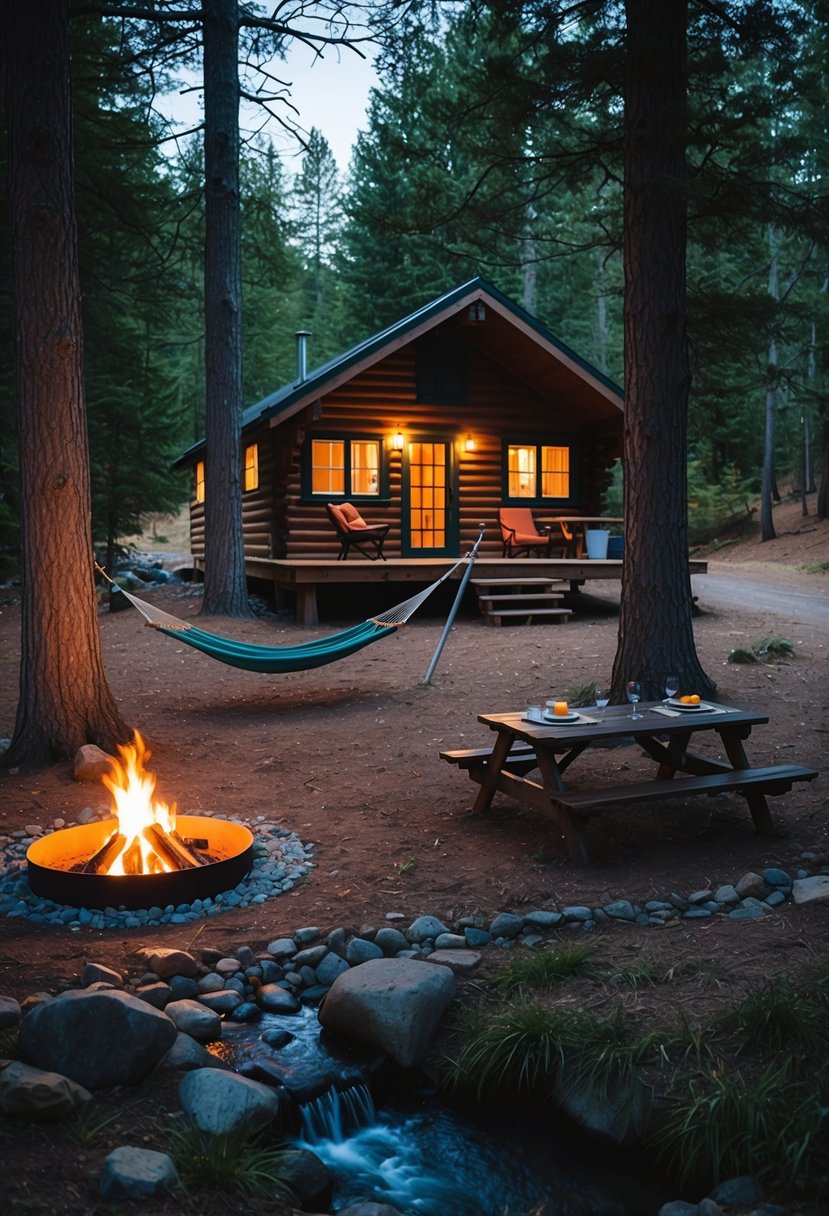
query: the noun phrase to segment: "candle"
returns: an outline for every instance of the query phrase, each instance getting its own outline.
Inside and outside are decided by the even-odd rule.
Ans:
[[[554,703],[554,714],[558,716],[567,716],[569,713],[569,707],[567,701],[559,701]]]

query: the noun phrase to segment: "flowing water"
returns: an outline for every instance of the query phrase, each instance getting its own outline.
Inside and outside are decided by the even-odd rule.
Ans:
[[[550,1216],[642,1216],[660,1205],[630,1180],[611,1174],[603,1154],[528,1120],[520,1127],[513,1116],[472,1118],[427,1100],[388,1104],[376,1111],[368,1086],[360,1080],[353,1053],[340,1054],[320,1032],[315,1011],[304,1009],[296,1016],[266,1015],[254,1026],[228,1028],[229,1057],[236,1068],[255,1077],[257,1068],[276,1065],[297,1097],[297,1129],[290,1141],[315,1153],[338,1178],[334,1211],[360,1199],[389,1204],[414,1216]],[[261,1035],[274,1028],[286,1029],[296,1037],[275,1051],[262,1044]],[[300,1100],[303,1089],[320,1088],[318,1095]],[[626,1189],[637,1196],[622,1203],[619,1196]]]

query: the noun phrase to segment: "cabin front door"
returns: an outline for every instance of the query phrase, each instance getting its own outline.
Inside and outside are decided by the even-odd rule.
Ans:
[[[456,499],[453,480],[452,444],[443,439],[428,436],[410,440],[404,452],[402,475],[402,556],[407,557],[456,556],[458,543]]]

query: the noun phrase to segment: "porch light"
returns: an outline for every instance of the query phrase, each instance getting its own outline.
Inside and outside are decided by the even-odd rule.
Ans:
[[[402,451],[404,444],[404,437],[402,431],[397,431],[392,438],[392,446],[394,450]]]
[[[469,435],[465,438],[464,446],[464,450],[468,453],[474,452],[476,448],[476,442],[473,436]]]

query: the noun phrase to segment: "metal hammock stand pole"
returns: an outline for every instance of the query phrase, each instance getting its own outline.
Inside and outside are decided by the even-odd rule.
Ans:
[[[440,639],[427,671],[422,681],[423,686],[429,684],[439,661],[446,641],[459,607],[465,590],[468,583],[477,554],[484,535],[485,525],[481,522],[479,535],[470,552],[466,555],[467,567],[460,581],[458,591],[449,613]]]

